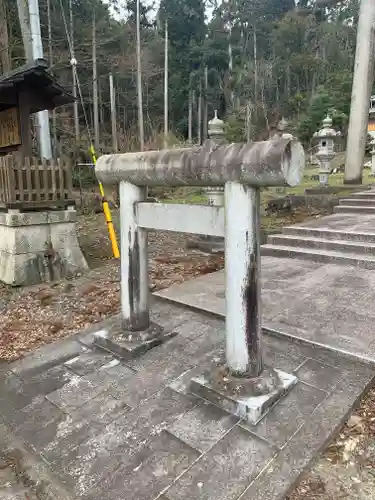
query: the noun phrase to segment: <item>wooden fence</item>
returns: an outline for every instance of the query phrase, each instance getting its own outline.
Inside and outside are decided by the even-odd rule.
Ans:
[[[0,207],[5,208],[28,208],[32,209],[53,207],[58,206],[67,205],[72,203],[72,173],[70,164],[65,161],[51,161],[27,158],[23,159],[20,155],[8,155],[0,157]]]

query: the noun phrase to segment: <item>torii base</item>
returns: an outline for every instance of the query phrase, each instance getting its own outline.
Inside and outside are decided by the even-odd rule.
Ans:
[[[265,368],[260,377],[256,378],[243,378],[233,377],[225,366],[222,365],[206,372],[201,376],[196,377],[191,380],[190,388],[190,392],[205,399],[228,412],[243,419],[252,425],[256,425],[273,405],[290,391],[296,384],[299,381],[295,375],[286,373],[280,370],[269,368]]]
[[[110,331],[106,330],[101,330],[94,335],[94,344],[98,347],[110,352],[116,357],[126,360],[134,359],[151,349],[165,342],[177,334],[172,331],[165,331],[162,327],[155,323],[151,323],[148,329],[141,331],[134,331],[126,330],[121,326],[119,321],[118,327],[114,328]]]

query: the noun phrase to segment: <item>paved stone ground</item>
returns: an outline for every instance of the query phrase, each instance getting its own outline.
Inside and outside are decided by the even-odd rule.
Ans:
[[[306,260],[272,257],[262,257],[262,306],[263,326],[302,339],[327,346],[371,360],[375,360],[375,339],[373,332],[375,293],[375,272],[336,264],[321,264]],[[225,314],[224,270],[174,286],[156,293],[158,296],[221,316]]]
[[[325,349],[270,335],[264,337],[265,363],[296,374],[300,381],[285,398],[269,412],[257,426],[251,426],[192,394],[189,389],[190,378],[218,361],[223,351],[224,323],[219,319],[162,301],[155,301],[152,319],[163,325],[166,330],[175,330],[178,335],[165,344],[126,364],[92,348],[93,330],[39,349],[22,360],[1,367],[0,402],[1,420],[7,429],[6,434],[15,436],[22,446],[48,468],[48,481],[55,489],[54,499],[125,500],[271,500],[282,499],[317,452],[323,448],[334,431],[339,427],[372,379],[375,369]],[[116,326],[115,318],[101,326],[110,329]]]

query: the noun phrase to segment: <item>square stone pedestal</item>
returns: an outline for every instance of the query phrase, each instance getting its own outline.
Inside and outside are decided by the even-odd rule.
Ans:
[[[254,379],[233,377],[224,366],[219,366],[207,371],[203,375],[192,378],[189,391],[222,408],[233,415],[237,416],[255,426],[273,405],[280,399],[288,393],[289,391],[298,381],[295,375],[286,373],[280,370],[269,368],[265,368],[260,377]]]
[[[94,334],[94,344],[100,348],[102,348],[120,358],[126,361],[137,357],[156,346],[165,342],[176,335],[176,332],[170,331],[165,331],[162,327],[155,323],[151,323],[147,330],[139,331],[130,331],[123,327],[120,318],[112,328],[100,330]]]
[[[78,244],[76,232],[76,212],[74,208],[69,208],[65,210],[34,212],[21,212],[17,210],[9,210],[0,214],[0,281],[13,286],[23,286],[58,280],[62,278],[73,276],[78,272],[84,271],[89,268]]]

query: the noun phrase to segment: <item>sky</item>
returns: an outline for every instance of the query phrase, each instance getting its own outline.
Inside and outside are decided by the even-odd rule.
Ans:
[[[155,10],[154,8],[155,15],[158,8],[160,4],[160,0],[142,0],[143,3],[147,5],[155,5]],[[121,11],[118,15],[117,12],[113,12],[114,17],[117,19],[121,19],[124,15]],[[212,14],[212,8],[206,8],[206,14],[208,18],[210,18]],[[103,3],[107,3],[108,5],[109,1],[107,0],[102,0]],[[120,3],[126,4],[126,0],[122,0],[122,2]]]

